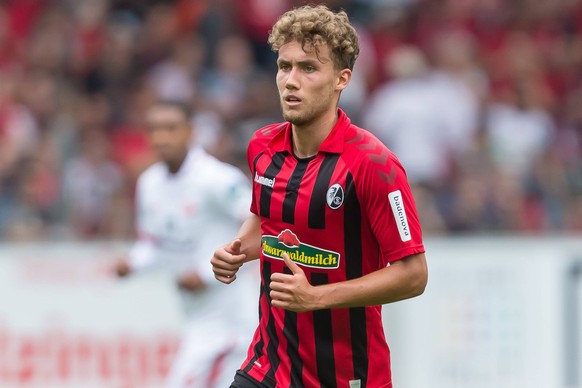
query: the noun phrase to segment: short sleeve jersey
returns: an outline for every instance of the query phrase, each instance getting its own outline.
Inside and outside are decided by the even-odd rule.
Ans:
[[[373,272],[407,256],[424,252],[420,225],[405,172],[396,157],[371,133],[352,124],[344,112],[338,109],[338,121],[313,159],[297,159],[292,152],[291,127],[289,123],[273,124],[257,131],[249,144],[247,156],[253,179],[253,193],[251,211],[260,217],[262,238],[261,263],[260,321],[242,369],[266,386],[289,387],[391,387],[390,356],[383,329],[380,306],[329,309],[297,313],[271,306],[269,291],[270,275],[276,272],[291,273],[281,258],[284,251],[301,267],[312,285],[319,285],[357,278]]]

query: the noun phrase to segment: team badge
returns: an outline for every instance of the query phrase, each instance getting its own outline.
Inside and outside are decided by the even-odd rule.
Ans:
[[[329,207],[334,210],[338,209],[343,204],[344,200],[344,191],[340,184],[336,183],[329,187],[326,198]]]

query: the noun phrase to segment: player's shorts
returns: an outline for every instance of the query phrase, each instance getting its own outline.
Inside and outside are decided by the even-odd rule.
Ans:
[[[230,386],[230,388],[270,388],[270,387],[257,381],[251,377],[247,375],[243,370],[237,370],[233,382]]]
[[[245,359],[248,343],[234,337],[217,334],[213,335],[208,335],[194,328],[186,335],[181,344],[166,381],[165,388],[224,388],[229,386],[236,371]]]

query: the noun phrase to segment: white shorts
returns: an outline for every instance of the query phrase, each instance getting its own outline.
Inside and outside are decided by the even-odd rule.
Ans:
[[[179,349],[168,375],[165,386],[167,388],[222,388],[229,387],[233,380],[237,369],[239,369],[245,358],[249,344],[246,337],[239,336],[235,333],[226,333],[214,330],[209,331],[207,327],[203,328],[193,326],[188,329]]]

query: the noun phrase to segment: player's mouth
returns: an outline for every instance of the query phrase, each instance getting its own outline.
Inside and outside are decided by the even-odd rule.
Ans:
[[[302,100],[294,95],[288,95],[284,97],[284,102],[285,100],[286,105],[291,107],[299,105],[302,101]]]

